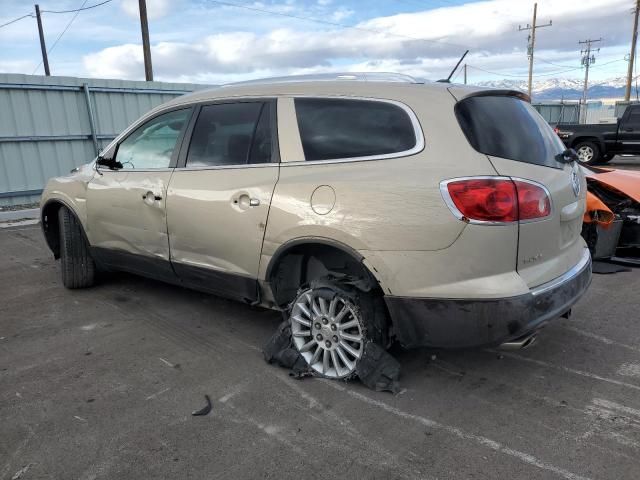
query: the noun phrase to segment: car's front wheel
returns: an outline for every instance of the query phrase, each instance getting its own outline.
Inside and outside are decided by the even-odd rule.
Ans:
[[[376,298],[373,293],[359,291],[334,279],[326,278],[313,281],[309,286],[301,289],[292,304],[289,313],[293,343],[311,369],[320,376],[337,379],[347,379],[355,376],[357,366],[363,355],[366,342],[383,343],[385,318],[382,307],[376,308]]]
[[[597,164],[600,160],[600,151],[597,145],[593,142],[589,141],[585,141],[578,144],[574,147],[576,151],[578,158],[579,162],[588,165],[593,165]]]
[[[61,264],[62,278],[64,286],[70,289],[83,288],[93,285],[95,277],[95,264],[90,255],[89,249],[81,225],[75,216],[66,207],[62,207],[59,211],[60,254]]]

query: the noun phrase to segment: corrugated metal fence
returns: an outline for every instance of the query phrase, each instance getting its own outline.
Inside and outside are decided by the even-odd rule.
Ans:
[[[628,105],[636,102],[631,102],[617,101],[614,103],[605,103],[601,101],[591,101],[587,103],[586,112],[581,112],[581,105],[579,101],[567,101],[559,102],[542,102],[533,104],[534,108],[552,125],[576,123],[613,123],[622,116]]]
[[[47,178],[68,173],[72,168],[92,160],[99,150],[136,119],[154,107],[184,93],[207,87],[202,85],[171,83],[36,76],[15,74],[0,74],[0,206],[36,202]]]

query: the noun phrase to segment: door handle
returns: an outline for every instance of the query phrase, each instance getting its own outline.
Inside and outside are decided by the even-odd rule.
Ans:
[[[143,202],[148,200],[151,201],[153,200],[158,201],[162,200],[162,196],[160,195],[154,194],[153,192],[149,191],[143,194],[142,195]]]
[[[635,129],[628,127],[624,129],[626,132],[630,132],[635,131],[633,130]]]
[[[249,206],[255,207],[260,205],[260,200],[257,198],[251,198],[249,204]]]

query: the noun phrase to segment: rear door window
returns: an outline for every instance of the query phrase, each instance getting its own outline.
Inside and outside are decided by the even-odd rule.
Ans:
[[[471,146],[480,153],[527,163],[558,168],[563,167],[554,157],[565,150],[564,145],[543,117],[527,102],[516,97],[506,96],[477,96],[461,100],[455,107],[457,119]]]
[[[401,107],[390,102],[367,100],[320,98],[296,98],[295,106],[301,140],[306,161],[314,161],[370,157],[385,155],[397,155],[403,152],[410,152],[417,144],[416,134],[410,115]]]
[[[188,151],[186,162],[186,167],[205,167],[239,165],[271,162],[272,155],[272,138],[270,114],[270,102],[239,102],[208,105],[202,107],[196,121]]]

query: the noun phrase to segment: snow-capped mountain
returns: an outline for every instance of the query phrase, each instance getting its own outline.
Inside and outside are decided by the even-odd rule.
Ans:
[[[534,81],[532,92],[533,100],[537,101],[560,100],[578,100],[582,98],[583,86],[583,79],[544,79],[546,80]],[[596,81],[590,82],[588,92],[588,100],[594,100],[608,98],[623,98],[625,93],[626,77],[619,77],[600,81]],[[496,88],[509,89],[515,89],[527,92],[527,80],[499,80],[497,81],[490,81],[478,82],[478,85]],[[632,95],[635,96],[635,83],[632,89]]]

